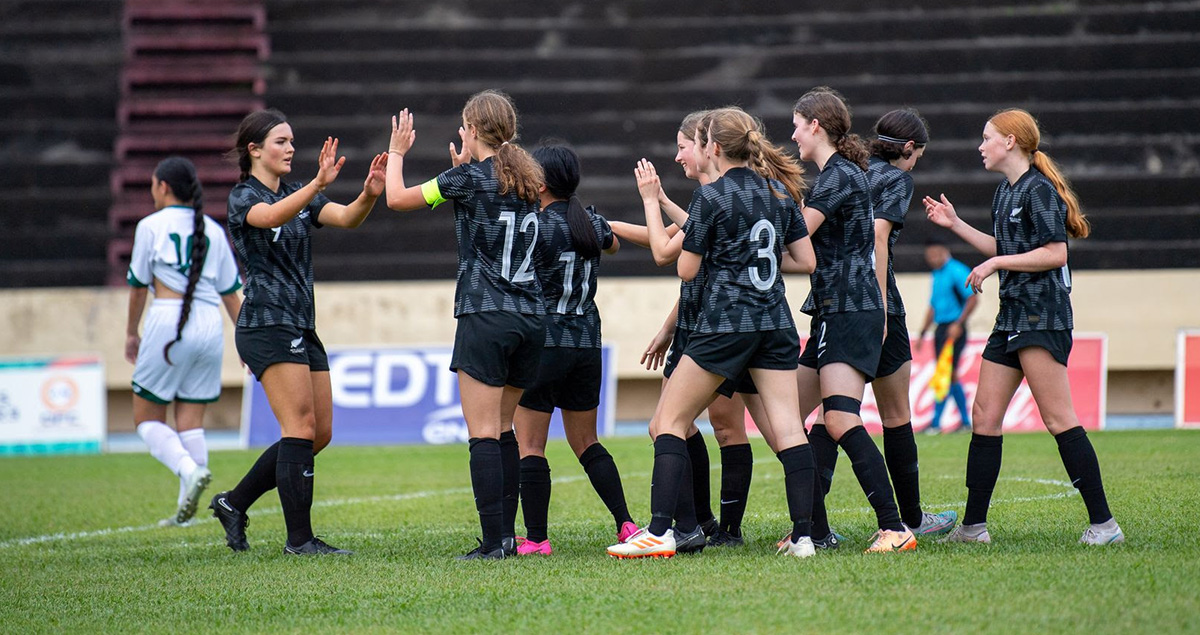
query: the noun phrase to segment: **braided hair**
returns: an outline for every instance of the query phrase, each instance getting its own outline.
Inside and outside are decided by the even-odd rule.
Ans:
[[[175,338],[163,347],[163,355],[168,364],[173,364],[170,359],[169,352],[172,346],[181,339],[183,330],[188,320],[196,288],[204,266],[210,241],[205,234],[205,217],[203,213],[202,187],[197,176],[196,169],[192,162],[185,158],[177,156],[172,156],[161,161],[155,169],[154,176],[158,181],[166,183],[177,200],[189,203],[194,211],[193,233],[187,242],[189,249],[188,262],[179,264],[181,272],[186,271],[188,279],[176,332]]]

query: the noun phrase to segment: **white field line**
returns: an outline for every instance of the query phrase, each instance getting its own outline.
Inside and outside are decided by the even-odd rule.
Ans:
[[[148,531],[160,528],[156,524],[129,526],[77,532],[62,532],[8,540],[0,542],[0,549],[4,549],[51,542],[69,542],[113,535]],[[429,490],[387,495],[333,499],[314,501],[313,507],[333,507],[385,502],[395,502],[443,496],[469,495],[473,491],[469,486],[437,490]],[[1021,477],[999,477],[1003,480],[1061,487],[1064,491],[1042,495],[992,500],[992,505],[1022,503],[1068,498],[1078,494],[1070,483],[1062,480]],[[869,513],[874,510],[869,507],[828,509],[829,514],[857,513]],[[574,483],[588,480],[583,474],[556,478],[552,482],[557,485]],[[965,500],[940,503],[923,503],[923,507],[937,508],[965,506]],[[255,516],[281,513],[281,509],[275,506],[255,512]],[[623,478],[645,478],[651,475],[647,472],[624,474]],[[190,524],[195,525],[215,522],[214,518],[197,518]],[[773,480],[773,474],[768,473],[758,477],[765,480]],[[755,465],[772,464],[772,460],[758,460]],[[939,478],[959,478],[959,476],[943,475]],[[712,470],[720,469],[718,464]],[[201,507],[197,515],[205,508]]]

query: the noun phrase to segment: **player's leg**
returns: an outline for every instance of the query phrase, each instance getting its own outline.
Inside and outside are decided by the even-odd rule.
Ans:
[[[789,536],[780,547],[780,552],[799,557],[811,556],[814,552],[811,536],[811,517],[813,497],[816,490],[816,466],[811,447],[806,437],[800,412],[798,388],[793,370],[750,368],[751,373],[763,404],[777,451],[776,455],[784,469],[785,492],[792,526]],[[799,351],[793,351],[790,356],[793,361]]]
[[[551,493],[551,471],[545,456],[545,450],[553,407],[544,412],[539,400],[531,400],[538,392],[536,387],[526,392],[514,414],[513,424],[520,454],[519,472],[520,488],[520,504],[526,532],[524,538],[517,538],[517,555],[541,554],[549,555],[551,551],[548,535],[548,510]]]
[[[1090,525],[1080,541],[1086,544],[1112,544],[1124,541],[1124,536],[1108,506],[1097,456],[1084,428],[1080,426],[1071,398],[1066,366],[1055,359],[1047,349],[1035,346],[1020,349],[1019,354],[1026,377],[1046,427],[1055,437],[1063,464],[1072,483],[1080,493],[1088,512]]]

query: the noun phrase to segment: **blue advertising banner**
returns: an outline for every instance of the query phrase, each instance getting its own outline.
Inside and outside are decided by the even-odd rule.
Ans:
[[[435,444],[465,443],[469,437],[462,413],[456,374],[448,370],[452,348],[443,346],[424,347],[329,349],[329,356],[333,403],[333,442],[342,445]],[[265,447],[280,439],[280,429],[260,383],[248,374],[244,385],[241,429],[243,447]],[[598,413],[598,433],[603,436],[612,435],[614,427],[616,380],[614,347],[606,345],[603,349],[603,375]],[[561,416],[556,410],[551,423],[550,438],[564,438]]]

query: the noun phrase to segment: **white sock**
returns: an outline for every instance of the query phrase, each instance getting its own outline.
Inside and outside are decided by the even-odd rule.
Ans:
[[[151,455],[162,463],[175,474],[181,477],[185,477],[191,474],[197,467],[196,463],[184,448],[177,433],[160,421],[147,421],[138,425],[137,432],[149,447]]]
[[[187,451],[189,455],[196,464],[200,466],[206,466],[208,462],[208,450],[205,436],[205,432],[203,428],[197,428],[180,432],[179,431],[178,436],[183,446]]]

